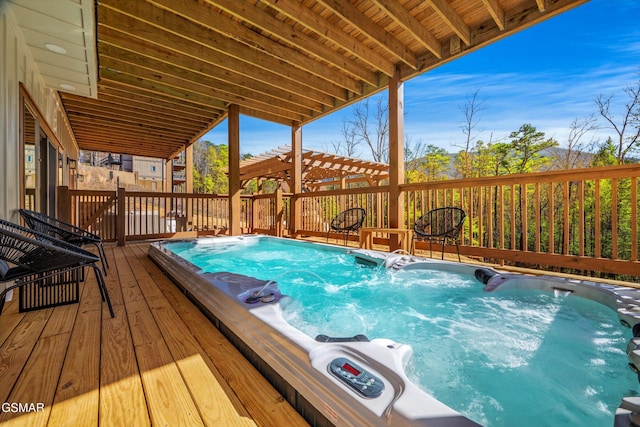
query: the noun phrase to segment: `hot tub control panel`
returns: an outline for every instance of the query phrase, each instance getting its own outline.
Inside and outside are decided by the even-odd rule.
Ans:
[[[375,398],[381,395],[384,389],[383,381],[371,373],[365,370],[358,365],[348,359],[343,357],[339,357],[331,361],[328,367],[329,371],[336,377],[363,397],[370,398]]]

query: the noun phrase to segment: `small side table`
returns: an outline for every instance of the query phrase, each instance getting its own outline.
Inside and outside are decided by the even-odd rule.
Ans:
[[[360,248],[367,249],[373,249],[373,237],[374,233],[385,233],[391,235],[395,235],[399,236],[401,248],[409,254],[411,250],[411,243],[413,230],[401,228],[361,228],[360,231],[359,244]]]

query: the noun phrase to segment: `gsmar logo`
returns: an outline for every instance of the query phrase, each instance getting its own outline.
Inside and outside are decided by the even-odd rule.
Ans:
[[[15,413],[19,413],[40,412],[44,411],[45,406],[42,402],[34,403],[8,402],[4,402],[0,407],[0,412]]]

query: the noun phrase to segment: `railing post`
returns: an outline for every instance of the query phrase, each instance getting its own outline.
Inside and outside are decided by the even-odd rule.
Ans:
[[[117,246],[125,246],[125,237],[126,215],[125,206],[126,192],[125,188],[120,187],[117,191],[117,198],[116,221],[116,230]]]
[[[275,207],[276,225],[275,223],[276,229],[276,237],[283,237],[283,195],[282,188],[278,187],[275,193]]]
[[[258,224],[259,213],[257,207],[255,195],[259,193],[253,193],[251,200],[251,224],[249,224],[249,228],[248,232],[253,234],[256,227],[257,222]]]
[[[57,189],[57,207],[56,207],[58,219],[69,223],[71,222],[71,198],[69,188],[68,186],[58,186]]]

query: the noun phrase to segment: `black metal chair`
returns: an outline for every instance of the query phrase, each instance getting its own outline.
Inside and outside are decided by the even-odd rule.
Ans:
[[[86,245],[95,245],[97,249],[102,264],[104,275],[108,274],[106,270],[109,266],[102,243],[102,239],[97,235],[71,224],[41,213],[24,209],[20,209],[20,214],[27,226],[32,229],[72,244],[79,247]]]
[[[432,243],[438,243],[442,245],[442,259],[444,259],[444,251],[447,241],[455,243],[459,261],[461,260],[459,251],[458,240],[459,235],[466,217],[466,213],[462,209],[455,207],[443,207],[434,209],[421,216],[415,222],[411,248],[411,252],[415,253],[415,243],[418,241],[428,241],[430,245],[430,256],[432,256]]]
[[[344,234],[344,245],[347,246],[348,236],[352,231],[355,235],[362,226],[367,212],[362,208],[351,208],[341,212],[332,219],[329,230],[327,232],[327,236],[326,241],[328,242],[330,232],[334,231]]]
[[[55,281],[65,274],[73,273],[77,279],[85,267],[92,268],[103,300],[107,302],[111,317],[115,317],[102,271],[97,264],[100,258],[92,253],[66,242],[46,234],[0,219],[0,314],[4,306],[6,294],[11,290],[28,285],[54,286],[60,282]],[[69,301],[56,304],[54,296],[52,303],[45,306],[60,305]]]

